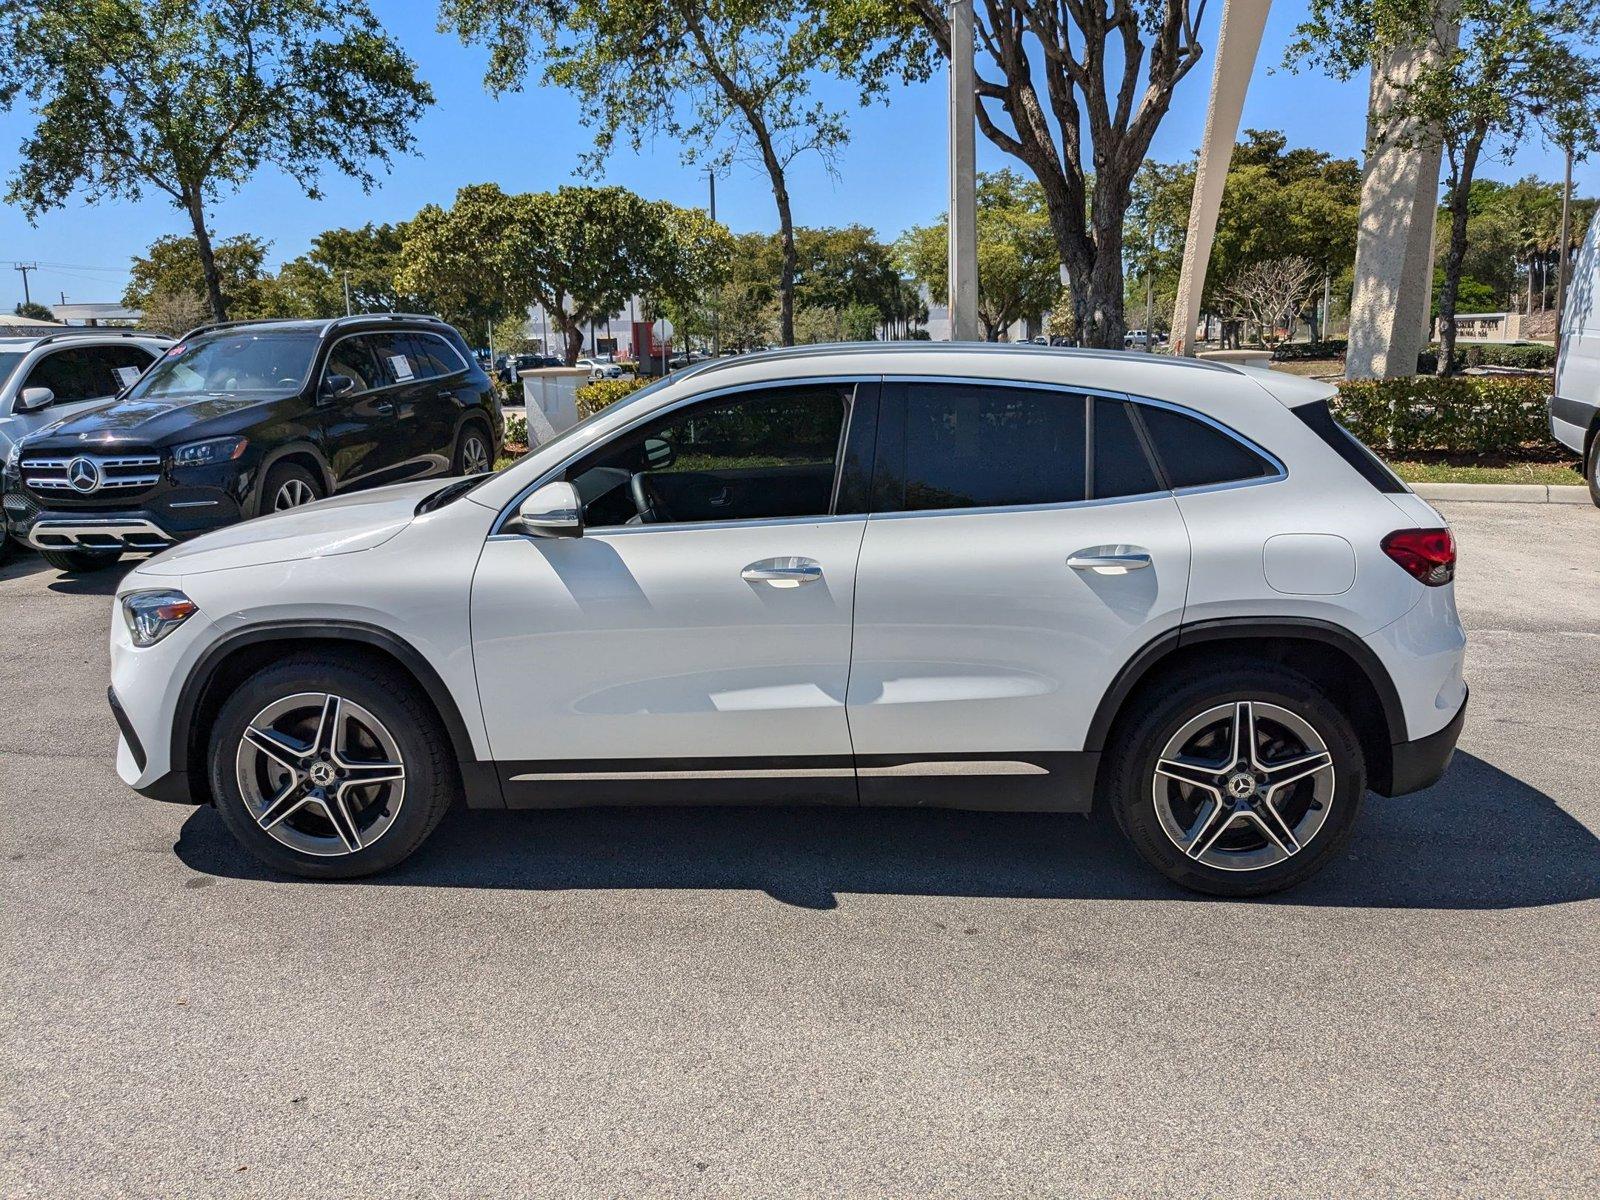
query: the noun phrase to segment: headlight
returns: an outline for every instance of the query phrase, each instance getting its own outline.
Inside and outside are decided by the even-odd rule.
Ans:
[[[189,443],[176,447],[172,452],[173,466],[181,467],[209,465],[236,459],[241,456],[248,445],[248,439],[243,437],[223,437]]]
[[[148,647],[160,641],[199,610],[194,602],[181,592],[174,590],[163,590],[132,593],[121,598],[121,606],[134,643],[137,647]]]

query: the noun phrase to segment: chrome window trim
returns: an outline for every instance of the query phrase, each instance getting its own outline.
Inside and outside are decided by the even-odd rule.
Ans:
[[[576,460],[641,426],[689,405],[738,393],[782,387],[841,384],[859,385],[881,381],[880,375],[820,375],[795,379],[752,381],[715,388],[685,396],[637,416],[623,426],[585,444],[519,493],[499,511],[491,525],[489,540],[512,538],[521,540],[529,535],[504,532],[503,527],[527,496],[568,469]],[[813,516],[657,524],[646,526],[599,526],[596,530],[657,532],[710,527],[726,527],[756,523],[809,523],[836,519],[834,513]],[[836,451],[835,488],[830,494],[830,506],[834,503],[844,444],[842,431],[839,447]],[[868,514],[847,514],[853,518],[864,519]],[[849,422],[848,415],[842,426],[847,432]]]
[[[413,386],[417,384],[449,379],[457,375],[470,371],[470,367],[451,343],[440,334],[427,330],[399,327],[395,328],[365,329],[341,335],[329,343],[318,375],[316,401],[321,402],[321,389],[328,373],[328,365],[336,348],[344,341],[361,338],[400,335],[433,338],[447,347],[455,360],[462,365],[443,375],[414,378],[346,393],[335,399],[346,400],[361,396],[374,395],[393,388]],[[375,349],[372,354],[378,359]]]

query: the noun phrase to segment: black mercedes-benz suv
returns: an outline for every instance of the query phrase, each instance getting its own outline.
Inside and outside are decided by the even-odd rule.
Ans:
[[[31,544],[58,570],[81,571],[113,563],[126,550],[154,550],[244,518],[305,504],[335,493],[432,475],[473,474],[491,470],[501,445],[504,422],[496,390],[459,333],[437,317],[385,313],[335,319],[235,322],[203,327],[178,340],[125,394],[106,406],[62,418],[17,445],[5,465],[11,534]]]

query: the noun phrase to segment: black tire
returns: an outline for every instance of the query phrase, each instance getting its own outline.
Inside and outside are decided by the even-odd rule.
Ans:
[[[117,563],[123,555],[121,550],[40,550],[41,558],[52,567],[60,571],[74,574],[91,572],[109,567]]]
[[[1226,897],[1258,896],[1293,887],[1316,873],[1347,844],[1366,791],[1366,769],[1359,738],[1351,720],[1309,678],[1279,665],[1263,662],[1185,675],[1144,696],[1137,709],[1119,727],[1110,751],[1105,791],[1119,826],[1141,856],[1175,884],[1191,890]],[[1295,853],[1274,864],[1251,869],[1223,869],[1189,857],[1161,823],[1154,792],[1159,778],[1162,788],[1170,785],[1155,767],[1169,741],[1211,709],[1245,700],[1281,708],[1306,723],[1321,739],[1332,759],[1331,779],[1295,787],[1332,787],[1327,803],[1310,802],[1322,815],[1320,824]],[[1258,832],[1249,819],[1235,823],[1229,837],[1248,840]],[[1178,793],[1200,796],[1185,785]]]
[[[0,527],[0,566],[10,559],[13,550],[10,537]]]
[[[1592,502],[1600,508],[1600,434],[1591,441],[1585,475]]]
[[[302,653],[261,669],[235,690],[216,717],[208,744],[208,772],[217,810],[237,840],[256,858],[277,870],[310,878],[339,879],[364,876],[391,868],[406,859],[426,840],[461,793],[459,774],[449,739],[435,711],[411,679],[396,668],[355,655]],[[246,727],[273,704],[303,693],[332,693],[361,708],[380,721],[397,746],[405,771],[404,790],[383,832],[357,849],[324,856],[288,846],[261,827],[241,792],[238,758]],[[315,826],[325,811],[312,804],[298,820]],[[395,803],[393,793],[374,803],[362,815]],[[284,821],[285,833],[292,834],[293,815]]]
[[[472,466],[474,444],[480,449],[485,466],[483,470],[492,471],[494,467],[494,453],[493,440],[486,427],[475,420],[465,425],[460,432],[452,461],[452,474],[458,477],[480,472]]]
[[[283,511],[324,498],[326,493],[321,480],[299,464],[285,462],[274,465],[268,472],[261,491],[258,516]],[[279,500],[292,494],[309,495],[309,499],[303,499],[295,503],[285,503],[280,505]]]

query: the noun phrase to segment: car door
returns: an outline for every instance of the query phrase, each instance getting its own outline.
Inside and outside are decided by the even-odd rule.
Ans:
[[[469,365],[448,341],[439,335],[421,331],[413,331],[408,339],[412,354],[419,365],[419,374],[426,374],[428,385],[418,400],[416,410],[419,440],[424,446],[430,475],[453,472],[458,422],[463,413],[476,399],[471,383]]]
[[[472,597],[473,650],[488,733],[509,802],[518,807],[587,802],[810,801],[855,804],[854,774],[845,711],[856,559],[865,525],[863,487],[850,484],[871,460],[858,447],[871,437],[877,385],[846,382],[749,388],[688,403],[618,434],[562,471],[584,499],[585,532],[578,538],[491,535],[476,572]],[[768,478],[775,470],[789,473],[778,500],[745,478]]]
[[[395,482],[441,472],[438,443],[439,435],[432,418],[437,409],[436,400],[439,389],[428,359],[419,353],[410,332],[397,331],[371,335],[371,342],[384,378],[385,401],[390,408],[390,423],[381,457],[381,482]]]
[[[1087,803],[1085,737],[1097,705],[1123,664],[1141,645],[1182,619],[1190,546],[1176,502],[1161,484],[1126,401],[1067,389],[986,381],[890,380],[885,383],[869,519],[857,574],[853,652],[847,704],[864,803],[1072,808]]]
[[[324,365],[317,401],[324,455],[332,472],[335,491],[383,482],[382,474],[389,461],[394,422],[394,407],[385,384],[387,380],[375,356],[371,335],[352,335],[341,338],[331,347]],[[335,375],[351,379],[353,387],[339,394],[329,394],[329,379]]]

